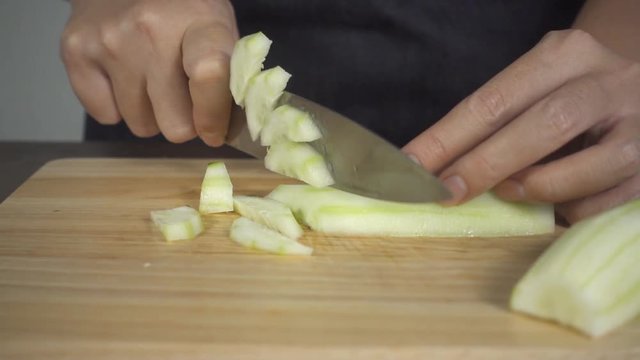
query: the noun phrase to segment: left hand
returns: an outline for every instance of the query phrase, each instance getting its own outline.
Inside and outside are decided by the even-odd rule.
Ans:
[[[438,173],[455,196],[448,204],[459,204],[493,187],[496,194],[507,200],[556,203],[558,213],[571,223],[640,196],[640,63],[621,57],[599,43],[590,35],[580,30],[567,30],[550,33],[536,46],[451,110],[444,118],[406,145],[404,151],[415,156],[425,168]],[[569,149],[578,142],[579,149]]]

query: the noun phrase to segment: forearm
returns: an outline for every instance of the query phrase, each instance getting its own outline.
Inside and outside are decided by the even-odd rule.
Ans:
[[[583,8],[577,17],[573,27],[587,32],[594,36],[597,40],[617,53],[633,60],[640,61],[640,24],[640,1],[636,0],[587,0]]]

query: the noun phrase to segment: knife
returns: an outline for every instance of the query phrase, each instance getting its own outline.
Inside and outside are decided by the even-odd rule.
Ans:
[[[364,196],[384,200],[400,202],[419,203],[445,200],[451,196],[443,184],[433,175],[410,159],[396,147],[377,135],[353,121],[323,106],[295,94],[284,92],[277,105],[287,104],[310,113],[323,136],[309,144],[322,154],[335,181],[334,188]],[[266,147],[261,146],[260,141],[251,141],[244,110],[233,104],[226,144],[259,159],[266,157]]]

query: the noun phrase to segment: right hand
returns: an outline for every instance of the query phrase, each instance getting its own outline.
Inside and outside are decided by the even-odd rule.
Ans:
[[[61,53],[72,88],[87,112],[102,124],[117,124],[122,118],[134,134],[141,137],[151,137],[161,132],[171,142],[185,142],[198,136],[210,146],[222,146],[226,134],[232,101],[229,89],[229,59],[238,34],[233,7],[228,0],[71,0],[72,13],[62,36]]]

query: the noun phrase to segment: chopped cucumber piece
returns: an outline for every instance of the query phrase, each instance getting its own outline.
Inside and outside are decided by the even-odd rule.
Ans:
[[[231,239],[244,246],[282,255],[311,255],[313,249],[283,235],[263,225],[241,216],[232,223],[230,234]]]
[[[512,309],[538,317],[555,321],[575,328],[592,337],[600,336],[620,326],[640,314],[640,200],[636,200],[577,223],[568,229],[536,262],[514,288],[510,304]]]
[[[274,172],[287,176],[296,178],[313,186],[318,187],[324,187],[335,183],[329,171],[322,155],[320,154],[307,143],[296,143],[283,140],[274,144],[270,147],[265,159],[265,167]]]
[[[235,102],[240,106],[244,106],[244,99],[249,81],[262,70],[264,61],[269,51],[272,41],[265,36],[261,31],[242,38],[235,44],[231,58],[230,65],[230,89]]]
[[[234,197],[234,209],[241,215],[266,226],[285,235],[294,240],[299,238],[303,234],[303,230],[294,217],[290,209],[283,204],[275,200],[258,197],[238,195]]]
[[[312,119],[310,114],[286,104],[280,106],[270,113],[261,134],[261,145],[268,146],[274,144],[277,140],[286,139],[295,142],[310,142],[321,138],[321,132]]]
[[[221,162],[214,162],[209,164],[206,170],[202,184],[201,190],[199,211],[204,214],[209,213],[215,213],[233,211],[233,187],[225,165]]]
[[[253,141],[257,140],[268,116],[273,110],[277,101],[282,94],[291,75],[279,66],[261,72],[253,77],[250,81],[245,96],[245,100],[247,123]]]
[[[280,185],[267,196],[288,205],[298,219],[317,231],[335,235],[429,237],[485,237],[529,235],[553,233],[555,228],[553,208],[549,205],[534,205],[510,203],[501,200],[491,193],[485,193],[464,204],[453,207],[445,207],[434,203],[414,204],[392,202],[373,199],[330,188],[316,188],[304,185]]]
[[[159,229],[167,241],[189,240],[194,238],[203,231],[203,226],[200,215],[195,209],[187,206],[183,206],[172,209],[151,211],[150,214],[152,220]]]

